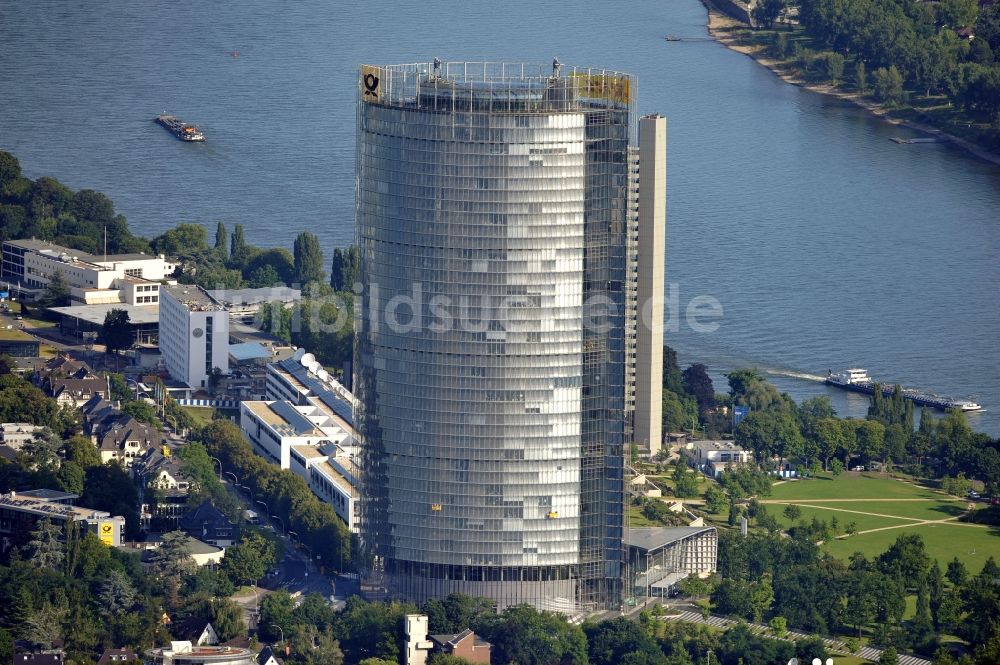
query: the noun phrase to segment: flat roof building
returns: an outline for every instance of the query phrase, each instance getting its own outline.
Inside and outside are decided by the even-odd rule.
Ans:
[[[176,262],[161,255],[148,255],[140,253],[100,256],[61,246],[42,240],[23,239],[3,241],[2,246],[2,264],[0,278],[9,281],[22,297],[36,298],[44,292],[56,272],[61,272],[71,290],[71,298],[82,303],[106,302],[110,298],[117,298],[118,289],[124,288],[134,296],[135,289],[128,290],[124,281],[151,286],[172,276],[177,266]],[[147,298],[142,304],[153,304],[148,298],[156,294],[154,289],[150,291],[143,289],[140,298]],[[127,294],[124,301],[129,302]]]
[[[28,542],[38,520],[45,518],[57,523],[75,522],[98,537],[101,542],[109,546],[121,546],[124,527],[124,517],[88,508],[69,505],[65,494],[51,499],[31,493],[10,492],[6,494],[0,494],[0,552],[7,552],[11,547],[22,546]]]
[[[216,368],[224,373],[228,371],[229,317],[223,306],[199,286],[189,285],[164,286],[161,291],[159,337],[159,346],[166,368],[173,378],[193,388],[204,388],[208,386],[208,380]]]

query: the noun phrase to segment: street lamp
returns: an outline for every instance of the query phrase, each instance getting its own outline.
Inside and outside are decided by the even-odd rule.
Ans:
[[[280,525],[283,532],[285,532],[285,530],[284,523],[282,518],[276,515],[270,515],[271,518],[274,519],[278,520]]]
[[[273,628],[277,628],[280,632],[281,637],[280,642],[284,644],[284,641],[283,628],[280,626],[276,624],[271,624],[270,627]]]
[[[209,456],[209,458],[215,462],[219,465],[219,476],[220,484],[223,480],[222,475],[222,465],[221,461],[217,458]]]
[[[230,472],[224,472],[224,475],[227,475],[232,477],[234,486],[239,486],[238,478],[237,477],[234,473]]]
[[[289,529],[286,533],[290,536],[294,536],[295,538],[293,539],[299,539],[299,535],[297,532],[290,530]]]

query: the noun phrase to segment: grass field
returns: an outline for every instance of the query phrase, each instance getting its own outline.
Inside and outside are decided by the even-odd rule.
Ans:
[[[797,499],[867,499],[926,498],[941,499],[945,496],[931,490],[893,479],[880,477],[876,474],[863,474],[847,473],[835,479],[828,475],[821,476],[815,479],[785,482],[774,486],[769,500]]]
[[[215,409],[211,407],[180,407],[185,411],[193,418],[197,426],[202,426],[210,424],[212,422]]]
[[[922,536],[929,555],[938,560],[943,569],[956,555],[974,573],[979,571],[988,557],[1000,555],[1000,529],[964,525],[959,522],[921,523],[917,520],[943,520],[961,515],[967,509],[967,503],[917,485],[872,475],[847,474],[835,479],[830,477],[779,484],[765,501],[785,501],[802,505],[800,520],[810,521],[813,517],[829,523],[835,515],[842,528],[850,522],[855,522],[859,531],[884,529],[824,543],[823,548],[838,558],[846,558],[858,550],[870,558],[884,552],[901,534],[914,533]],[[784,504],[774,503],[767,506],[783,526],[790,526],[790,520],[783,516]]]

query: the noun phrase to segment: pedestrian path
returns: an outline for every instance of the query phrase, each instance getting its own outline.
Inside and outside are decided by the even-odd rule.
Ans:
[[[662,617],[666,620],[671,620],[702,624],[722,629],[726,629],[738,625],[741,621],[726,618],[710,614],[707,618],[698,612],[684,610]],[[753,634],[775,638],[773,630],[766,625],[755,623],[746,623],[749,629]],[[931,665],[931,661],[914,656],[899,654],[899,665]],[[861,648],[857,654],[871,661],[877,662],[882,654],[881,650],[867,646]],[[845,645],[842,641],[824,638],[823,642],[829,650],[845,653],[849,653]],[[781,639],[788,641],[795,641],[812,637],[812,635],[790,630]]]

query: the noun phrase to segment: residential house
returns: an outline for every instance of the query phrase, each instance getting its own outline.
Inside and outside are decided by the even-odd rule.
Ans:
[[[232,522],[210,502],[206,500],[193,510],[179,519],[178,527],[192,538],[220,547],[228,547],[238,540],[239,534],[237,526]]]
[[[713,441],[695,441],[689,442],[684,450],[690,464],[711,477],[716,477],[726,469],[750,463],[752,458],[751,453],[732,441],[724,440],[715,440]]]
[[[164,440],[160,432],[155,428],[140,422],[133,417],[127,416],[111,425],[104,433],[100,435],[98,448],[102,463],[114,460],[127,468],[131,467],[136,459],[140,458],[150,449],[162,445]]]
[[[133,466],[133,472],[142,494],[141,518],[144,526],[149,527],[154,520],[158,528],[176,526],[177,521],[187,510],[187,499],[192,485],[183,470],[183,463],[170,454],[170,449],[165,447],[149,449]]]
[[[139,659],[136,653],[127,649],[105,649],[96,665],[117,665],[123,663],[129,663],[138,661]]]
[[[106,431],[114,421],[120,419],[124,416],[115,403],[100,395],[95,395],[80,407],[84,430],[92,439],[96,443],[98,437]]]
[[[280,652],[276,652],[269,646],[265,646],[258,655],[256,661],[257,665],[283,665],[284,660],[281,656]]]
[[[459,633],[453,634],[430,635],[430,639],[434,644],[435,650],[464,659],[469,662],[489,665],[491,661],[491,644],[481,639],[470,628]]]
[[[219,639],[217,634],[211,623],[204,620],[198,617],[192,616],[187,619],[176,626],[172,628],[171,632],[180,640],[190,641],[193,646],[215,646],[219,645]]]
[[[95,377],[88,377],[84,378],[53,378],[49,380],[49,394],[61,405],[68,405],[75,408],[81,406],[96,395],[106,398],[109,393],[107,382],[103,379]]]

